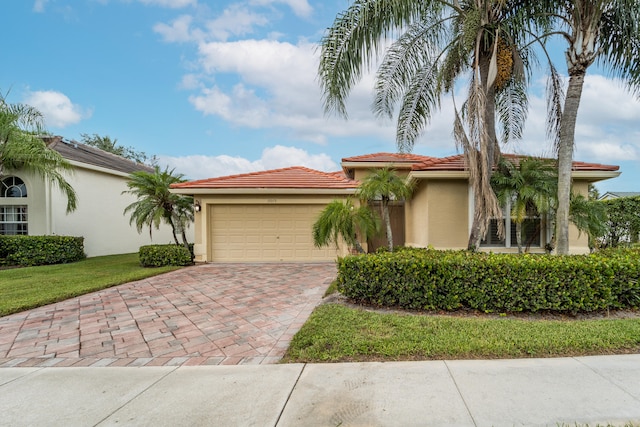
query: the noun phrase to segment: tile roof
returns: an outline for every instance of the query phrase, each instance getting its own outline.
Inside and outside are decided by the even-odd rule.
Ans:
[[[341,162],[364,162],[407,163],[425,162],[436,159],[436,158],[428,156],[405,153],[389,153],[381,152],[370,154],[343,158]]]
[[[418,171],[462,171],[467,170],[464,157],[462,154],[443,158],[433,158],[432,160],[414,164],[411,170]],[[577,171],[615,171],[619,170],[619,166],[615,165],[606,165],[604,164],[575,161],[574,160],[572,170]],[[508,158],[513,162],[517,163],[521,159],[528,156],[509,154],[503,154],[503,156]],[[550,161],[554,159],[546,159]]]
[[[52,137],[42,137],[48,147],[60,153],[65,159],[101,167],[129,174],[133,172],[140,171],[153,172],[155,168],[142,164],[138,163],[122,157],[91,146],[73,141],[71,142],[65,141],[59,136]]]
[[[328,173],[298,166],[286,168],[205,179],[176,184],[172,184],[171,188],[205,189],[238,188],[258,188],[323,189],[356,189],[359,182],[347,178],[343,172],[334,172]]]

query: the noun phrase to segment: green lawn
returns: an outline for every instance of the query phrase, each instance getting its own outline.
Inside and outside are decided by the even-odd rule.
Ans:
[[[336,304],[324,304],[317,308],[306,323],[295,336],[283,361],[288,362],[327,362],[460,359],[482,359],[567,356],[640,352],[640,318],[593,320],[526,320],[509,317],[501,318],[378,313]]]
[[[124,283],[141,279],[181,268],[177,267],[144,268],[140,266],[137,253],[132,254],[116,255],[90,258],[74,263],[0,270],[0,317],[9,314],[44,305]]]

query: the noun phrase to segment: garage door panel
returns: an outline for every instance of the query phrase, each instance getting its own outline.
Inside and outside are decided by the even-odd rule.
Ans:
[[[336,259],[336,252],[334,247],[318,249],[314,247],[312,237],[312,227],[324,205],[211,205],[209,209],[210,213],[209,228],[210,251],[208,258],[213,261],[330,261]]]

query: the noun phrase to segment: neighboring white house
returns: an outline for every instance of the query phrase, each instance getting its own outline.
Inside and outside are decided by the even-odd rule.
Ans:
[[[599,200],[610,200],[625,197],[635,197],[640,196],[640,192],[621,192],[618,191],[614,192],[607,192],[598,199]]]
[[[67,199],[55,185],[32,174],[20,171],[0,176],[0,234],[49,235],[83,236],[85,251],[88,257],[137,252],[140,246],[150,244],[160,244],[174,242],[169,226],[162,225],[149,236],[148,228],[139,234],[134,225],[129,224],[130,214],[123,215],[125,207],[137,200],[134,196],[121,193],[127,189],[126,182],[130,173],[141,170],[153,172],[153,168],[125,159],[121,157],[81,143],[64,141],[61,137],[45,138],[48,146],[59,153],[73,165],[74,172],[65,176],[76,192],[78,201],[77,211],[66,214]],[[187,231],[188,240],[193,241],[193,227]]]

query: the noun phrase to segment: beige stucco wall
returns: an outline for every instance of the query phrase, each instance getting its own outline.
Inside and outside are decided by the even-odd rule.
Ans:
[[[406,213],[407,221],[406,241],[408,246],[425,247],[431,246],[437,249],[463,249],[467,247],[468,237],[469,200],[468,193],[468,186],[466,180],[456,179],[432,179],[428,180],[419,180],[414,190],[413,198],[408,205]]]
[[[590,252],[588,237],[587,233],[580,233],[578,229],[571,222],[569,225],[569,252],[572,254],[585,254]],[[572,186],[573,193],[582,195],[588,198],[588,182],[583,180],[574,180]]]
[[[383,166],[377,166],[372,165],[371,167],[365,168],[354,168],[354,180],[361,181],[365,179],[367,175],[369,175],[373,169],[385,167]],[[406,178],[411,170],[409,169],[393,169],[398,176],[402,178]]]
[[[211,226],[209,222],[211,205],[224,205],[233,204],[256,205],[262,204],[267,205],[314,205],[323,206],[337,199],[344,199],[348,196],[344,194],[323,194],[319,195],[305,194],[299,194],[228,194],[196,195],[195,200],[201,204],[201,211],[195,214],[195,236],[194,253],[197,261],[202,262],[206,262],[211,258],[209,253],[211,249],[209,239],[211,232]],[[340,247],[336,252],[336,256],[341,256],[346,255],[347,249],[345,245],[340,245]]]
[[[66,198],[57,187],[43,181],[36,176],[21,172],[12,174],[21,178],[27,184],[28,194],[27,202],[29,219],[29,235],[60,235],[83,236],[85,251],[88,257],[137,252],[140,246],[150,244],[160,244],[174,242],[169,226],[161,225],[159,230],[153,229],[152,238],[149,237],[148,228],[139,234],[134,226],[129,226],[129,215],[123,215],[124,208],[136,200],[134,196],[120,193],[127,189],[126,184],[127,176],[121,176],[76,166],[74,173],[67,175],[67,180],[76,191],[78,202],[78,209],[70,214],[66,214]],[[187,232],[188,240],[193,241],[193,225]],[[10,202],[21,199],[4,199],[1,203]]]

